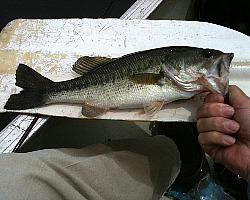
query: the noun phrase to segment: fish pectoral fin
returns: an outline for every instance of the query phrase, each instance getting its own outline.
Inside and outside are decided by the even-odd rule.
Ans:
[[[144,73],[142,74],[136,74],[129,76],[129,80],[134,83],[146,85],[161,85],[161,84],[160,80],[163,78],[163,74]]]
[[[92,104],[86,103],[82,106],[82,114],[86,117],[97,117],[104,114],[110,109],[107,108],[94,106],[90,105]]]
[[[155,102],[143,103],[145,113],[149,115],[153,115],[160,111],[160,110],[164,104],[164,102],[162,101],[153,101]]]
[[[84,57],[80,57],[74,64],[72,70],[81,75],[83,75],[92,70],[103,65],[104,64],[113,60],[112,58],[102,57],[96,57],[82,56]]]

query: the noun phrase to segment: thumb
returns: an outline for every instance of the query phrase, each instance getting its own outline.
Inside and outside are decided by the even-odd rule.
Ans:
[[[250,108],[250,99],[238,86],[234,85],[230,85],[229,88],[229,98],[230,106],[231,104],[234,108],[238,109],[245,108]]]

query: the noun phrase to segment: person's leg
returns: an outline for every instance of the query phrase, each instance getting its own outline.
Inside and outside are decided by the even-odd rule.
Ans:
[[[162,195],[175,179],[180,169],[180,157],[178,149],[172,140],[163,136],[151,137],[113,141],[102,144],[94,145],[80,149],[69,149],[43,150],[34,152],[18,154],[4,154],[0,155],[0,199],[12,200],[33,199],[45,200],[51,199],[55,200],[60,199],[89,199],[87,200],[110,199],[137,200],[156,199]]]

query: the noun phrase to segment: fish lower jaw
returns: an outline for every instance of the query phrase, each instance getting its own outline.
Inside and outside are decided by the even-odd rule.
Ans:
[[[224,95],[226,89],[225,84],[220,81],[220,79],[212,76],[208,77],[202,77],[198,79],[198,81],[202,86],[203,84],[203,91],[201,92],[210,92]]]

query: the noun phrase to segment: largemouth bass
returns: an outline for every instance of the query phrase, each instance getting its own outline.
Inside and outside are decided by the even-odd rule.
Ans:
[[[6,104],[4,109],[13,110],[20,110],[38,107],[55,103],[78,103],[82,104],[82,114],[87,117],[96,117],[105,113],[110,109],[143,108],[146,114],[153,115],[161,109],[164,104],[180,99],[187,99],[201,92],[209,91],[226,95],[228,88],[229,67],[234,55],[233,53],[224,53],[218,50],[197,48],[193,47],[166,47],[138,52],[120,57],[121,58],[111,59],[100,57],[80,57],[73,67],[73,70],[81,74],[80,77],[61,82],[54,82],[43,76],[29,67],[23,64],[19,64],[16,73],[16,85],[24,89],[20,93],[11,95]]]

